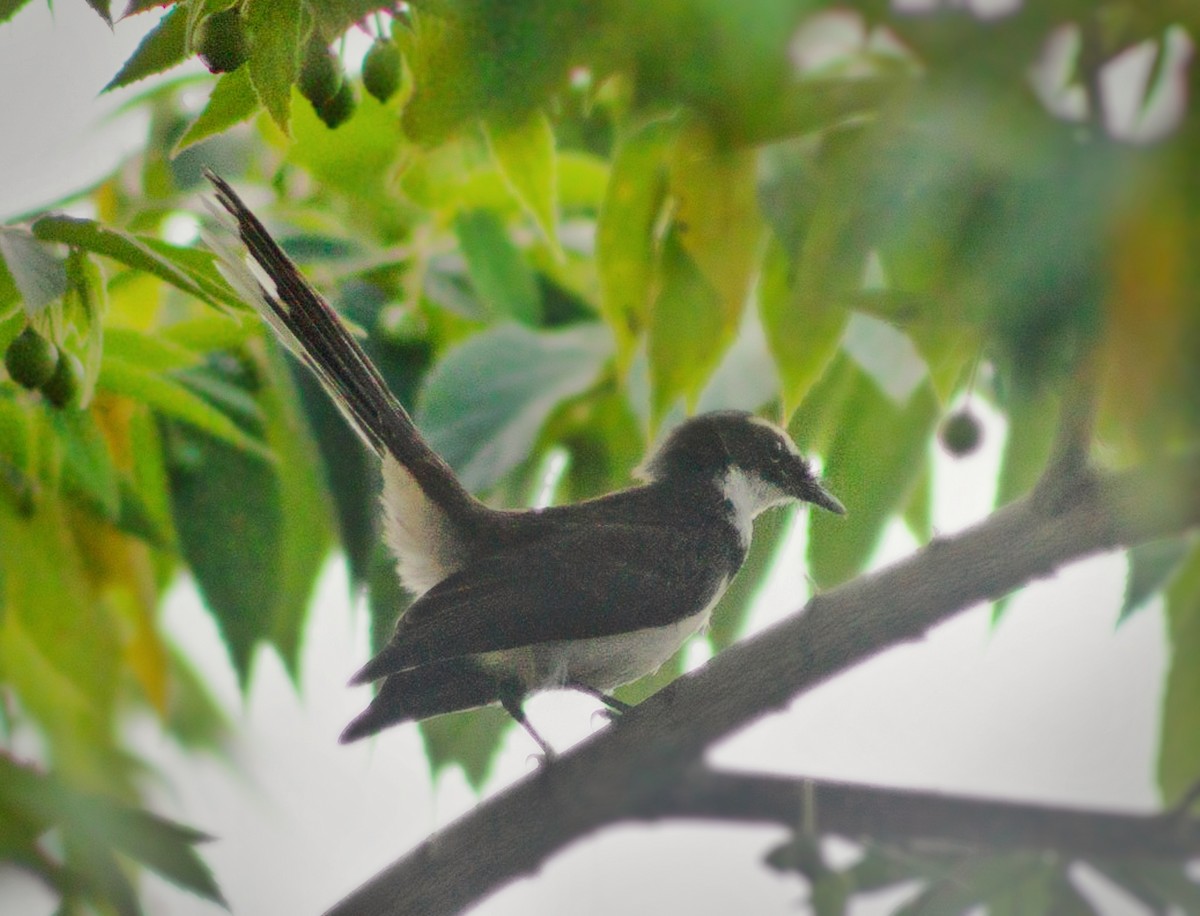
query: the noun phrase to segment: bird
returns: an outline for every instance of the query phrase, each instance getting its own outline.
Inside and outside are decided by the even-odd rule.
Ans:
[[[467,492],[446,462],[427,443],[342,319],[306,279],[224,178],[206,168],[217,202],[204,198],[218,230],[201,229],[221,273],[299,360],[311,370],[352,427],[380,460],[382,529],[402,585],[414,597],[387,644],[351,678],[351,685],[382,682],[372,701],[340,734],[342,744],[374,734],[389,726],[497,703],[524,728],[550,761],[554,750],[526,718],[524,698],[545,689],[572,689],[588,693],[618,714],[631,709],[610,691],[655,671],[708,622],[711,612],[746,558],[755,516],[774,506],[799,500],[842,515],[845,511],[781,427],[746,411],[702,412],[676,425],[637,470],[638,485],[582,502],[531,509],[496,509]]]

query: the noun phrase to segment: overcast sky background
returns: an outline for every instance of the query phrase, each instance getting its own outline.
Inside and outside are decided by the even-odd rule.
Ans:
[[[995,629],[986,606],[959,616],[920,644],[900,647],[803,697],[784,713],[768,717],[714,749],[711,761],[728,767],[1142,812],[1157,807],[1153,770],[1166,648],[1163,614],[1156,602],[1119,629],[1115,625],[1126,566],[1111,555],[1078,564],[1024,591]],[[348,690],[343,683],[367,656],[366,611],[349,605],[345,566],[335,558],[323,576],[308,630],[299,696],[272,655],[260,655],[250,696],[242,699],[214,627],[186,581],[173,591],[165,611],[168,628],[207,677],[239,728],[235,757],[229,761],[184,755],[147,720],[129,724],[140,750],[165,776],[153,792],[155,809],[220,837],[202,849],[235,913],[263,915],[317,913],[478,801],[457,771],[431,785],[415,726],[396,727],[375,740],[341,748],[336,734],[368,699],[367,688]],[[80,0],[59,0],[52,15],[36,1],[0,30],[0,221],[54,199],[100,177],[144,139],[138,117],[107,117],[124,96],[96,98],[158,14],[119,24],[113,35]],[[536,876],[506,888],[477,909],[482,914],[661,912],[778,914],[803,912],[800,880],[767,871],[761,857],[786,836],[783,830],[685,825],[613,828],[562,853]],[[938,456],[935,519],[939,532],[953,533],[989,513],[1003,427],[989,416],[984,449],[967,461]],[[536,696],[527,709],[539,728],[560,750],[602,726],[585,696]],[[752,620],[756,630],[803,604],[808,589],[798,570],[804,544],[798,532]],[[53,912],[54,901],[23,873],[0,868],[0,912],[34,916]],[[175,916],[214,916],[222,911],[151,877],[146,880],[147,912]],[[514,729],[484,797],[526,774],[533,745]],[[915,548],[898,524],[889,531],[875,563],[883,565]],[[1142,912],[1129,898],[1109,893],[1103,909],[1114,916]],[[856,910],[862,914],[891,912],[895,895]]]

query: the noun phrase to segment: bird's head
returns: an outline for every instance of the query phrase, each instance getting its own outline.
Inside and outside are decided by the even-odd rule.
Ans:
[[[766,508],[793,500],[803,500],[838,514],[845,514],[844,506],[822,486],[785,431],[767,420],[739,411],[719,411],[700,415],[689,419],[674,429],[638,472],[650,481],[685,480],[715,483],[739,513],[752,518]]]

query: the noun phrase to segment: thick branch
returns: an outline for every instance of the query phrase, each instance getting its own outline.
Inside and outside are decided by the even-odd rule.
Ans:
[[[1004,801],[786,777],[716,772],[699,765],[691,769],[643,815],[649,818],[678,818],[778,824],[795,830],[808,825],[817,833],[892,842],[950,844],[981,850],[1030,849],[1055,851],[1065,857],[1096,858],[1152,857],[1181,861],[1200,853],[1200,821],[1170,814],[1147,815],[1104,812]]]
[[[534,871],[553,852],[601,826],[645,815],[710,744],[839,673],[894,645],[921,637],[928,629],[978,602],[999,597],[1072,561],[1098,552],[1182,532],[1200,523],[1200,456],[1192,455],[1097,480],[1074,491],[1073,501],[1049,509],[1031,496],[1002,509],[977,526],[953,538],[935,541],[908,559],[813,598],[805,609],[753,638],[725,650],[700,670],[680,679],[540,773],[535,774],[471,812],[371,879],[330,911],[330,915],[456,912],[522,874]]]

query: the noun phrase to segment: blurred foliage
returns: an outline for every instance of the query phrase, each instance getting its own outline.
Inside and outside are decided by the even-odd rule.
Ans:
[[[787,423],[852,512],[843,522],[817,514],[808,521],[808,570],[821,588],[857,575],[896,516],[922,539],[931,535],[932,453],[940,420],[973,399],[993,404],[1009,421],[997,501],[1028,493],[1051,454],[1065,392],[1082,390],[1095,412],[1091,457],[1114,467],[1195,446],[1200,418],[1199,117],[1190,45],[1200,23],[1194,4],[1053,0],[990,15],[950,3],[902,13],[885,2],[545,0],[515,4],[436,0],[395,5],[371,0],[189,0],[164,4],[131,0],[123,15],[159,19],[105,90],[142,82],[194,57],[211,15],[244,30],[248,60],[221,76],[158,76],[125,106],[149,115],[145,147],[95,186],[0,228],[0,350],[29,325],[84,365],[82,405],[64,410],[0,377],[0,692],[5,742],[40,748],[28,764],[0,756],[4,817],[3,856],[32,868],[64,894],[135,912],[127,865],[138,860],[197,892],[217,896],[188,849],[199,836],[123,807],[121,830],[60,820],[68,794],[133,805],[142,779],[118,726],[133,710],[148,710],[187,747],[219,747],[222,718],[160,622],[162,592],[184,568],[194,576],[245,688],[260,646],[276,650],[294,676],[313,579],[333,544],[347,550],[354,583],[368,587],[377,639],[405,603],[378,548],[371,462],[308,377],[284,359],[193,240],[203,164],[234,180],[319,287],[360,330],[386,378],[468,484],[498,506],[586,498],[626,484],[649,444],[686,411],[719,406],[765,411]],[[1195,542],[1134,550],[1124,616],[1164,594],[1172,642],[1159,773],[1165,799],[1175,801],[1200,777],[1200,606]],[[357,88],[354,112],[334,130],[297,88],[312,48],[338,50],[351,27],[392,38],[403,62],[397,90],[383,102]],[[476,786],[486,778],[504,719],[483,711],[422,724],[432,768],[460,763]],[[733,639],[788,530],[783,520],[767,517],[745,574],[723,603],[708,637],[718,649]],[[1039,913],[1070,895],[1053,867],[1021,860],[983,868],[1037,871]],[[641,697],[680,671],[679,658],[622,695]],[[971,872],[967,905],[987,899],[992,878]],[[51,852],[43,833],[55,823],[66,833]],[[161,835],[167,864],[143,853]],[[25,4],[0,0],[0,23]],[[110,3],[89,3],[107,22]]]

